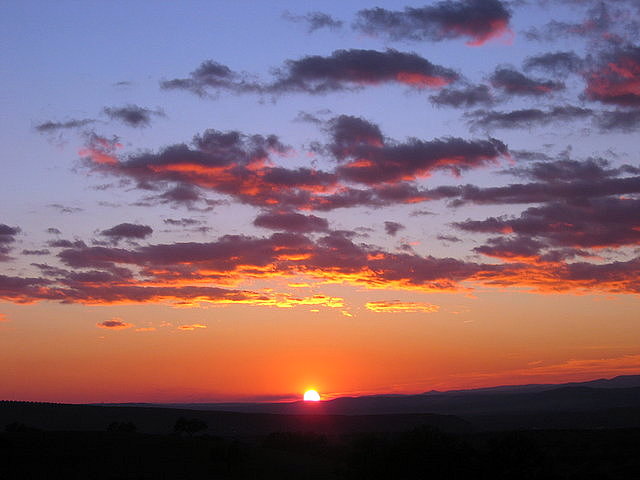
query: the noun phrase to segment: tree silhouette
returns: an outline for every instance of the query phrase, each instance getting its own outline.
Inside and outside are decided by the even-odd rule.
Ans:
[[[191,436],[191,435],[205,430],[209,427],[205,421],[198,419],[188,419],[181,416],[176,422],[174,426],[174,432],[180,434],[185,433]]]

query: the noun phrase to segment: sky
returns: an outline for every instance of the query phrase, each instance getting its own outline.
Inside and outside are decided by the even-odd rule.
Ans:
[[[640,373],[640,167],[638,145],[640,122],[640,3],[636,0],[446,0],[437,2],[357,1],[55,1],[0,1],[2,186],[0,193],[0,399],[65,402],[291,401],[312,387],[324,397],[417,392],[528,383],[557,383]]]

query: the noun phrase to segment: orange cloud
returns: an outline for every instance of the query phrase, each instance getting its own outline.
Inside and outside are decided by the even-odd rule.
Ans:
[[[95,324],[100,328],[108,329],[113,330],[121,330],[130,328],[135,326],[133,324],[124,322],[121,318],[115,317],[110,320],[108,320]]]
[[[377,313],[432,313],[439,310],[439,306],[431,304],[418,302],[403,302],[396,300],[390,301],[380,301],[368,302],[365,306],[367,309]]]
[[[197,329],[206,329],[207,327],[206,325],[198,324],[190,324],[188,325],[182,325],[178,327],[179,330],[186,331],[193,331]]]

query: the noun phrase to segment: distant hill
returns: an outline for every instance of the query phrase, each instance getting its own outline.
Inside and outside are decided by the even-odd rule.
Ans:
[[[0,402],[0,427],[15,422],[47,430],[104,430],[112,422],[133,422],[141,433],[169,433],[179,417],[202,419],[209,425],[209,433],[227,436],[263,435],[278,431],[311,431],[328,434],[404,431],[420,425],[430,425],[449,432],[520,429],[565,429],[640,427],[640,376],[621,376],[615,378],[557,385],[534,385],[508,386],[461,391],[435,392],[413,395],[381,395],[338,398],[321,402],[252,403],[80,405],[46,404],[23,402]]]
[[[412,395],[376,395],[356,397],[342,397],[314,404],[309,402],[253,403],[214,403],[164,404],[155,406],[201,410],[219,410],[250,413],[296,414],[310,415],[321,414],[349,415],[425,413],[457,415],[517,414],[543,412],[580,412],[621,408],[640,408],[640,375],[628,375],[577,383],[504,386],[479,389],[439,392],[435,391]],[[130,404],[134,405],[152,407],[152,404]]]

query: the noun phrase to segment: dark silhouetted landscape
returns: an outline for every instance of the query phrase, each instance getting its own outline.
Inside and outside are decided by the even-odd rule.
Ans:
[[[0,438],[0,479],[190,479],[213,478],[312,478],[343,479],[359,478],[562,479],[633,479],[640,470],[640,376],[625,376],[578,384],[514,386],[472,390],[403,395],[340,398],[321,402],[161,405],[78,405],[5,401],[0,403],[0,422],[5,426]]]

